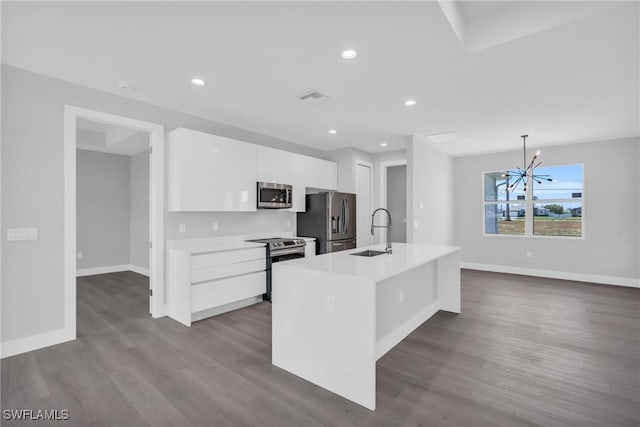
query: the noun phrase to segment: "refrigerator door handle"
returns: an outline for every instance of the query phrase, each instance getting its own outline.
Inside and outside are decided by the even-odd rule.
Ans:
[[[343,220],[341,226],[342,224],[342,231],[341,229],[342,234],[346,234],[347,230],[348,216],[347,202],[345,197],[343,200],[342,207],[342,216]]]
[[[349,206],[348,200],[345,196],[344,200],[345,206],[345,234],[347,233],[350,227],[350,223]]]

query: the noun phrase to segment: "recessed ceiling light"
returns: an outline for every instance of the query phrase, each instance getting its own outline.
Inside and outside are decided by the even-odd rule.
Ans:
[[[192,84],[196,86],[203,86],[205,85],[205,81],[199,78],[192,78],[191,81]]]
[[[389,144],[385,142],[381,142],[383,143],[380,143],[381,148],[382,147],[385,147]]]
[[[428,136],[428,138],[432,141],[436,143],[442,143],[455,141],[459,139],[459,137],[453,132],[447,132],[445,133],[437,134]]]
[[[416,105],[417,102],[413,99],[407,99],[404,103],[405,106],[412,106]]]
[[[345,59],[353,59],[357,57],[357,52],[354,50],[349,49],[342,52],[341,56]]]
[[[330,134],[335,134],[338,132],[334,129],[331,129],[327,132]]]

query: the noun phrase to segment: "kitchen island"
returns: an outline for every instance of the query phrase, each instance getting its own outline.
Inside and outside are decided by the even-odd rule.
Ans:
[[[459,247],[393,243],[393,253],[368,257],[352,255],[367,250],[384,250],[384,244],[279,263],[273,265],[272,324],[272,364],[372,410],[375,410],[376,382],[376,361],[439,310],[460,313],[460,272]]]

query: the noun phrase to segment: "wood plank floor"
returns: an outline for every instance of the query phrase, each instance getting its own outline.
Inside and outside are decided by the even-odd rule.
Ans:
[[[2,360],[2,409],[69,409],[71,420],[57,424],[69,426],[395,426],[640,426],[640,290],[627,288],[463,270],[462,315],[439,312],[377,362],[377,411],[370,411],[270,365],[270,304],[264,303],[196,323],[189,329],[167,318],[153,320],[148,315],[147,278],[128,272],[78,278],[78,340]],[[32,424],[40,426],[48,424],[41,421]],[[4,421],[3,425],[21,424]]]

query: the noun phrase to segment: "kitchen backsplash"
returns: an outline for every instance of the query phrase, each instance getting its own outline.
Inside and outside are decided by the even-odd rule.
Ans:
[[[196,212],[168,213],[165,239],[172,240],[227,236],[234,235],[242,235],[259,234],[267,232],[283,232],[296,233],[296,214],[288,211],[260,210],[256,212]],[[180,231],[181,224],[184,224],[184,232]],[[214,231],[214,223],[217,223],[217,231]]]

